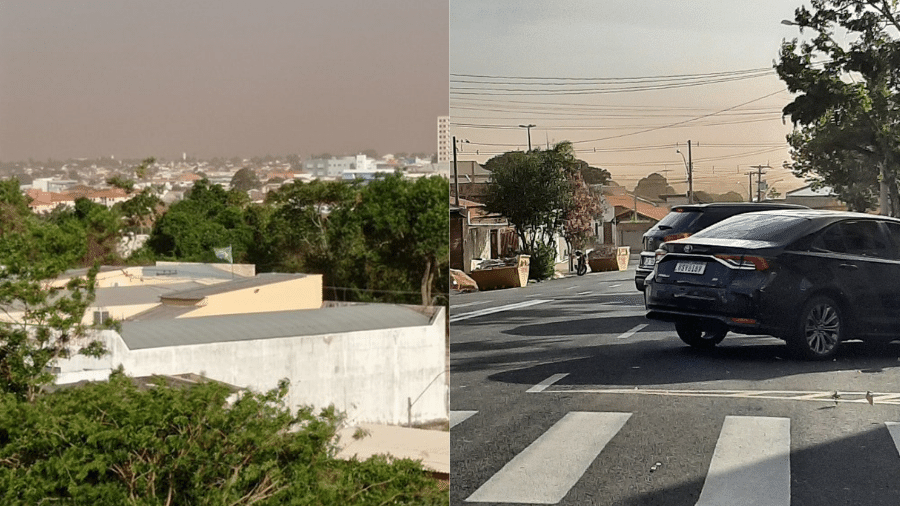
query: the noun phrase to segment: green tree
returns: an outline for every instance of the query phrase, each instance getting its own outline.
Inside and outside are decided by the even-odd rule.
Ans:
[[[416,462],[375,457],[363,462],[335,460],[333,443],[340,417],[330,408],[315,415],[309,407],[292,414],[285,406],[286,383],[266,394],[243,393],[229,403],[230,389],[213,381],[176,389],[159,379],[151,389],[139,389],[121,372],[113,374],[108,382],[95,383],[42,395],[30,404],[0,393],[0,485],[0,497],[5,505],[29,505],[46,503],[106,505],[268,505],[369,504],[427,505],[449,504],[449,496],[440,490]]]
[[[245,192],[251,190],[261,188],[261,183],[254,170],[249,167],[244,167],[235,172],[230,182],[231,188],[238,191]]]
[[[485,204],[488,211],[501,214],[513,224],[525,252],[532,256],[530,277],[541,279],[551,276],[556,250],[553,240],[562,232],[565,219],[573,207],[573,192],[571,178],[577,167],[577,161],[574,156],[571,143],[563,142],[546,151],[538,149],[527,152],[509,152],[486,161],[485,168],[493,173],[488,187]]]
[[[32,215],[15,179],[0,182],[0,306],[6,317],[0,324],[0,391],[19,399],[33,400],[40,389],[53,379],[48,370],[56,359],[80,351],[94,355],[102,353],[102,347],[89,343],[83,348],[73,345],[85,336],[87,328],[82,324],[85,311],[93,300],[96,268],[90,270],[84,277],[74,277],[63,289],[48,283],[82,259],[86,249],[83,229],[72,220],[60,224]]]
[[[847,182],[856,179],[869,183],[871,178],[865,166],[877,168],[877,190],[882,214],[900,215],[900,192],[898,186],[900,151],[900,132],[897,128],[897,114],[900,109],[900,43],[894,35],[900,27],[896,13],[896,2],[885,0],[811,0],[809,10],[804,6],[795,10],[794,24],[815,34],[811,39],[801,43],[796,39],[784,42],[775,69],[795,97],[782,111],[791,118],[796,130],[789,137],[793,150],[794,172],[818,185],[832,185],[840,198],[857,208],[870,205],[869,191]],[[833,36],[837,31],[842,33],[840,39],[850,41],[844,44]],[[842,168],[838,165],[844,162],[851,162]]]
[[[127,200],[114,206],[123,216],[128,227],[135,228],[141,233],[144,233],[145,229],[151,227],[159,215],[161,206],[163,205],[162,201],[151,188],[146,188],[139,193],[133,195]]]
[[[371,259],[370,265],[389,267],[406,279],[402,287],[415,286],[414,281],[418,279],[422,305],[432,305],[436,276],[449,268],[449,216],[447,212],[449,189],[446,179],[439,177],[422,178],[411,181],[397,174],[373,181],[364,188],[356,211],[363,223],[362,229],[367,249]],[[381,271],[377,276],[370,277],[370,284],[381,283],[385,279]]]
[[[156,256],[196,262],[216,262],[213,248],[231,245],[235,262],[244,261],[249,244],[253,238],[253,232],[245,221],[245,210],[249,203],[246,194],[235,190],[225,190],[219,185],[210,185],[209,180],[203,179],[196,182],[183,200],[175,203],[156,222],[146,245]]]
[[[328,279],[333,279],[335,263],[338,257],[347,252],[337,252],[331,241],[334,235],[330,230],[332,214],[348,207],[352,208],[356,203],[358,192],[357,185],[338,181],[315,180],[310,182],[297,181],[285,185],[267,195],[266,203],[273,208],[273,215],[268,228],[268,236],[277,243],[277,247],[282,253],[282,258],[277,264],[283,269],[294,271],[310,269],[314,272],[328,274]]]

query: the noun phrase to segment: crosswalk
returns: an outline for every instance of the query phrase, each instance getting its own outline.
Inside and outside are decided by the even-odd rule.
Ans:
[[[575,411],[567,413],[467,497],[466,503],[556,504],[561,501],[613,438],[626,426],[633,413]],[[697,506],[738,505],[789,506],[791,497],[791,467],[790,462],[791,440],[791,422],[790,418],[759,416],[726,416],[720,430]],[[889,421],[881,426],[887,431],[885,442],[891,441],[900,456],[900,423]],[[478,411],[451,411],[451,429],[478,415]]]

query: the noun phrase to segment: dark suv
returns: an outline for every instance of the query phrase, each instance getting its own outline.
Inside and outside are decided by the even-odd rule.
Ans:
[[[701,230],[732,216],[748,212],[783,209],[809,209],[805,206],[777,203],[713,203],[711,204],[699,204],[681,205],[673,207],[670,213],[650,229],[643,236],[643,245],[639,263],[636,269],[635,284],[637,290],[643,291],[645,287],[645,279],[652,271],[656,260],[655,253],[662,243],[688,237]]]

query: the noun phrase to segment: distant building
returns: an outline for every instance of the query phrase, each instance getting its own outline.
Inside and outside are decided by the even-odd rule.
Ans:
[[[451,153],[452,149],[450,131],[450,116],[439,116],[437,123],[437,159],[438,163],[447,162],[451,161]]]
[[[311,159],[303,162],[303,170],[316,178],[327,178],[338,179],[342,178],[344,172],[355,170],[360,170],[364,171],[374,169],[376,162],[369,159],[363,154],[338,158],[334,157],[328,159]]]

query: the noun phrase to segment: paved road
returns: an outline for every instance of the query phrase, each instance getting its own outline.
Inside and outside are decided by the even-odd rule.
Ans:
[[[481,504],[646,505],[900,505],[900,344],[879,348],[848,342],[835,361],[815,364],[790,359],[781,340],[731,335],[713,352],[698,352],[682,345],[670,324],[645,320],[641,294],[633,289],[633,272],[596,273],[530,285],[526,288],[451,295],[451,503],[455,505]]]

